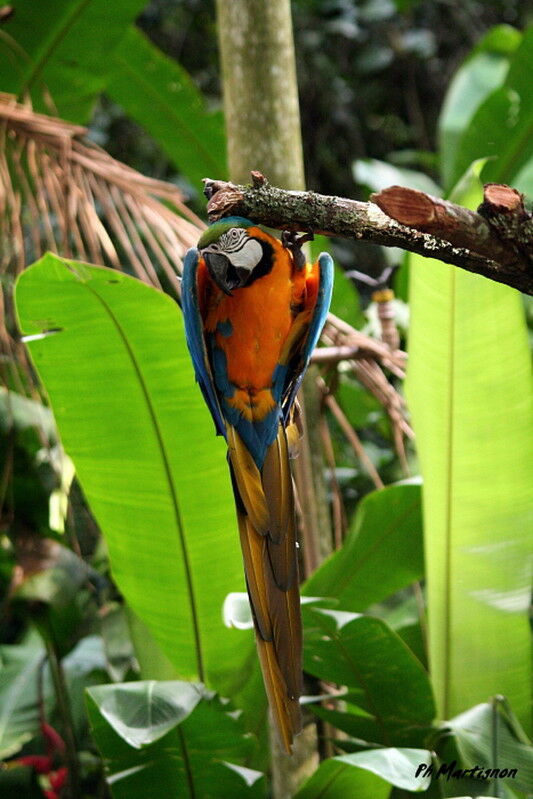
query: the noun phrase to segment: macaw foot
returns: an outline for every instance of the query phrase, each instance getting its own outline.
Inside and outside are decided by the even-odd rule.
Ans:
[[[281,239],[283,246],[290,250],[292,252],[295,264],[297,269],[303,269],[306,263],[306,259],[302,249],[303,244],[314,239],[314,235],[312,231],[304,234],[298,235],[297,231],[289,230],[282,231]]]

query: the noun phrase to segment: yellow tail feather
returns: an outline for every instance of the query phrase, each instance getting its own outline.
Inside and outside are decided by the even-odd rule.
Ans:
[[[285,749],[290,754],[293,737],[302,729],[301,714],[298,700],[301,693],[302,667],[302,640],[293,491],[288,449],[284,428],[280,425],[277,438],[268,452],[262,472],[250,470],[242,451],[244,446],[237,432],[232,430],[230,457],[234,482],[240,537],[249,596],[255,625],[257,646],[266,690],[276,727]],[[253,520],[257,517],[257,509],[249,506],[257,499],[260,509],[259,516],[264,517],[264,508],[268,508],[268,522],[265,528],[257,530]]]

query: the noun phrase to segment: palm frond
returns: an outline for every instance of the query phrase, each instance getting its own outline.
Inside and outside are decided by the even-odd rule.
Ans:
[[[150,178],[119,162],[86,138],[87,129],[56,118],[36,113],[31,108],[16,102],[12,95],[0,94],[0,273],[15,275],[47,249],[61,255],[119,268],[131,269],[139,278],[153,285],[178,293],[176,275],[180,271],[183,252],[195,243],[205,224],[184,205],[182,192],[170,183]]]
[[[50,250],[64,257],[85,260],[130,272],[146,282],[179,297],[178,279],[184,252],[196,242],[205,225],[185,204],[181,191],[172,184],[147,177],[113,158],[86,138],[87,129],[34,111],[10,95],[0,93],[0,273],[3,289],[0,305],[0,364],[4,384],[33,394],[35,389],[23,346],[8,331],[14,330],[10,291],[15,278],[26,266]]]
[[[352,354],[343,356],[357,380],[377,399],[388,415],[391,425],[395,448],[405,475],[409,474],[404,438],[413,439],[414,434],[406,418],[405,402],[402,395],[387,378],[385,370],[391,373],[400,380],[404,380],[407,355],[401,350],[392,350],[387,343],[370,337],[352,327],[343,320],[330,313],[322,335],[322,340],[326,345],[339,348],[342,356],[346,350]]]

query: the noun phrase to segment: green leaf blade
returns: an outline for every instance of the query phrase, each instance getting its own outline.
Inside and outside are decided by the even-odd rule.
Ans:
[[[182,677],[208,678],[215,684],[231,678],[240,653],[235,652],[233,633],[222,626],[221,609],[226,594],[242,587],[242,571],[222,441],[215,440],[212,423],[200,397],[185,346],[181,315],[174,301],[138,281],[110,270],[67,262],[49,254],[20,276],[16,296],[21,329],[30,334],[52,327],[62,331],[28,343],[31,356],[46,387],[66,451],[70,454],[92,509],[107,538],[115,579],[133,608],[149,628]]]
[[[173,797],[209,797],[219,799],[230,796],[236,799],[258,799],[265,794],[262,773],[241,766],[250,751],[251,741],[244,735],[239,721],[232,717],[218,697],[208,694],[201,686],[174,681],[165,683],[145,682],[89,688],[86,693],[89,717],[94,738],[106,762],[110,787],[114,799],[144,799],[152,794],[155,784],[159,795]]]
[[[0,646],[0,660],[2,664],[0,676],[0,755],[2,759],[10,757],[21,749],[23,744],[30,740],[37,731],[39,725],[37,687],[38,674],[44,657],[44,649],[36,636],[23,645]]]
[[[296,794],[294,799],[344,799],[349,796],[365,799],[381,798],[389,795],[391,785],[407,791],[417,792],[427,790],[431,778],[417,775],[417,768],[424,763],[431,763],[431,752],[420,749],[382,748],[331,758],[323,762],[312,776]]]
[[[453,182],[459,178],[476,158],[489,158],[483,173],[483,181],[511,183],[515,175],[529,164],[533,157],[533,97],[530,87],[530,67],[533,56],[533,26],[524,33],[520,46],[516,50],[510,63],[508,73],[503,83],[492,92],[480,105],[473,116],[468,127],[464,130],[458,143],[453,176]]]
[[[430,665],[441,718],[450,716],[498,692],[507,696],[527,726],[531,695],[530,640],[527,610],[531,581],[530,569],[533,448],[532,390],[526,329],[518,292],[475,275],[415,256],[412,260],[410,355],[406,390],[413,420],[424,483],[423,495],[430,640]],[[480,201],[470,192],[461,199],[471,208]]]
[[[448,190],[464,171],[457,163],[459,144],[463,135],[479,108],[487,98],[505,79],[513,53],[519,45],[522,37],[519,32],[507,25],[499,25],[490,30],[477,45],[472,53],[455,75],[448,90],[439,120],[439,136],[441,169],[444,187]],[[466,166],[478,155],[484,156],[488,153],[476,151],[470,159],[466,158]],[[475,136],[479,136],[478,129]]]
[[[125,0],[119,4],[111,4],[106,0],[47,0],[36,3],[30,1],[17,4],[16,12],[2,28],[18,45],[13,48],[8,39],[0,39],[0,79],[2,90],[21,95],[30,91],[35,109],[49,113],[51,108],[43,103],[43,90],[50,94],[59,115],[74,122],[87,123],[96,97],[104,89],[111,66],[110,54],[120,41],[127,27],[145,7],[145,0]]]
[[[342,548],[322,564],[306,583],[303,593],[309,596],[332,596],[338,599],[341,608],[351,611],[362,611],[371,604],[381,601],[395,592],[422,578],[424,572],[421,507],[421,486],[416,484],[397,484],[371,493],[362,500]]]
[[[391,727],[426,726],[434,717],[435,709],[432,691],[426,671],[395,632],[390,629],[384,621],[375,617],[303,606],[303,613],[306,632],[304,639],[304,666],[306,671],[327,681],[355,688],[362,693],[358,704],[375,719],[385,739],[391,732]],[[397,691],[400,683],[403,690]]]
[[[122,739],[131,746],[138,749],[156,742],[190,715],[196,706],[207,693],[201,684],[174,681],[165,682],[145,681],[109,686],[100,686],[90,689],[91,698],[98,704],[100,712],[107,722]]]
[[[503,708],[498,701],[492,704],[484,703],[471,708],[445,723],[446,731],[450,730],[464,763],[480,764],[484,768],[495,768],[511,770],[516,769],[516,776],[506,784],[526,792],[530,792],[533,785],[533,748],[528,740],[519,740],[525,737],[520,728],[520,739],[513,728],[518,723],[509,708]]]
[[[128,114],[153,135],[171,159],[198,189],[203,178],[213,173],[225,178],[226,170],[225,138],[222,114],[207,111],[201,94],[183,68],[176,62],[166,56],[156,47],[134,26],[130,27],[113,56],[114,69],[106,90],[113,100],[122,106]]]

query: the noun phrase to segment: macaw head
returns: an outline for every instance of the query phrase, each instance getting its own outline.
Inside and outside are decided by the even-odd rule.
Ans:
[[[205,261],[211,278],[224,293],[231,295],[233,290],[249,285],[258,278],[269,273],[273,265],[274,248],[278,241],[261,230],[250,221],[240,217],[227,217],[212,224],[202,235],[197,245],[201,256]]]

